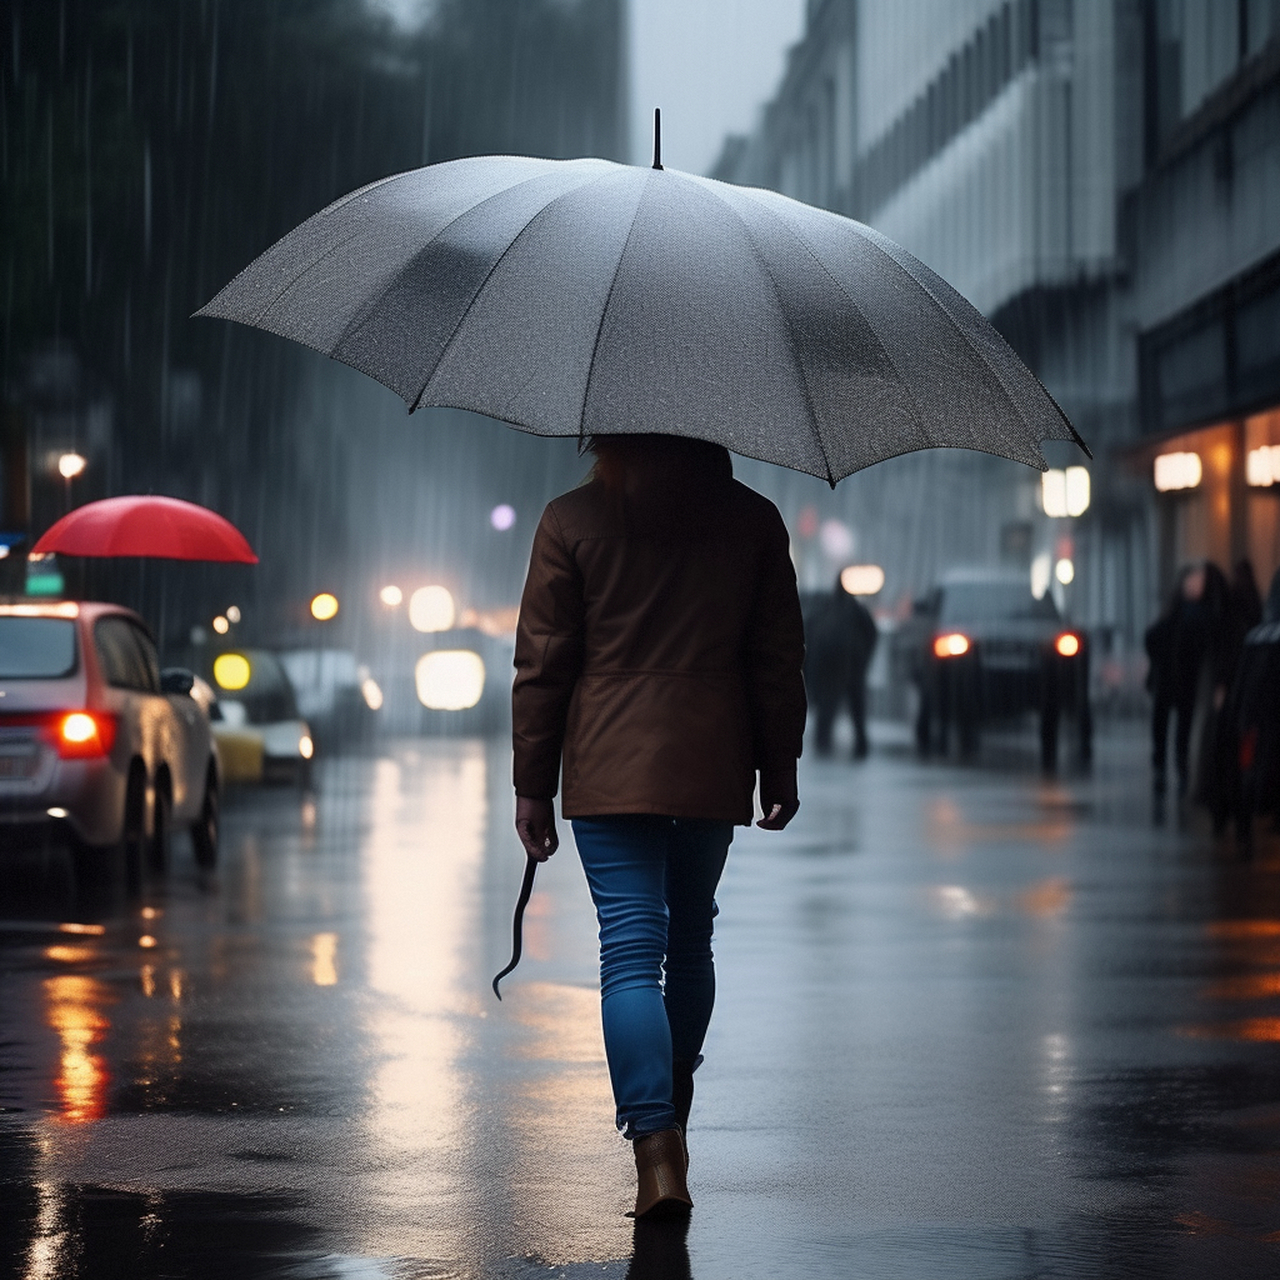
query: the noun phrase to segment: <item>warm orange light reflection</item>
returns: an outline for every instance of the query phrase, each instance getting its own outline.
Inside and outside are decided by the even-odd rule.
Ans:
[[[1205,998],[1230,1000],[1241,999],[1262,999],[1280,996],[1280,972],[1263,972],[1259,973],[1236,975],[1214,983],[1204,991]]]
[[[934,642],[934,654],[939,658],[957,657],[966,654],[971,646],[967,637],[959,633],[953,633],[937,637]]]
[[[331,986],[337,983],[336,955],[338,936],[335,932],[321,932],[312,937],[312,980],[316,986]]]
[[[1180,1028],[1180,1034],[1194,1038],[1228,1039],[1250,1042],[1280,1043],[1280,1017],[1260,1017],[1224,1023],[1196,1025]]]
[[[1060,914],[1069,906],[1072,894],[1069,883],[1063,878],[1051,878],[1032,885],[1021,893],[1018,898],[1018,905],[1025,912],[1036,917],[1048,917]]]
[[[157,942],[154,936],[148,935],[142,935],[139,939],[138,945],[145,949],[150,949],[156,947]]]
[[[1258,920],[1228,920],[1211,922],[1208,926],[1208,932],[1211,937],[1233,940],[1280,937],[1280,920],[1256,919]]]
[[[1065,657],[1072,657],[1080,652],[1080,641],[1076,635],[1069,633],[1063,633],[1058,639],[1055,646],[1058,653]]]
[[[105,926],[98,924],[86,924],[65,922],[58,925],[59,932],[71,934],[91,936],[102,936],[105,932]]]
[[[82,964],[92,959],[95,953],[92,948],[84,946],[53,945],[45,948],[44,953],[45,958],[54,961],[64,963]]]
[[[46,1024],[58,1034],[61,1044],[59,1071],[53,1083],[61,1104],[61,1119],[67,1123],[78,1124],[97,1120],[105,1114],[109,1076],[104,1059],[91,1050],[104,1036],[110,1025],[104,1011],[109,994],[105,985],[85,975],[61,975],[44,980]]]

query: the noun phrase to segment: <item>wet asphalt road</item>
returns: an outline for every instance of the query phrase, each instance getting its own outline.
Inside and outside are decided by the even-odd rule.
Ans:
[[[0,1275],[45,1277],[663,1277],[858,1277],[1273,1276],[1280,1270],[1280,847],[1271,842],[1246,866],[1195,823],[1153,822],[1138,726],[1103,729],[1092,777],[1039,778],[1030,734],[987,743],[979,765],[917,764],[885,725],[871,761],[803,762],[801,816],[781,835],[741,832],[719,895],[719,1001],[692,1121],[692,1227],[633,1233],[629,1150],[613,1130],[594,983],[594,920],[570,842],[542,872],[529,915],[525,959],[497,1004],[488,983],[508,956],[510,908],[521,873],[503,744],[418,740],[323,766],[314,798],[285,789],[239,795],[227,808],[221,870],[202,883],[182,842],[169,878],[136,898],[66,903],[52,873],[44,888],[6,889],[0,912]]]

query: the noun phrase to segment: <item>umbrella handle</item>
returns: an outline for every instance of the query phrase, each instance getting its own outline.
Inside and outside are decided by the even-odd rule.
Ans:
[[[522,929],[523,915],[532,892],[538,861],[531,856],[527,856],[525,871],[513,918],[513,947],[511,961],[494,978],[492,984],[495,996],[501,1001],[499,986],[500,981],[517,967],[522,954]]]

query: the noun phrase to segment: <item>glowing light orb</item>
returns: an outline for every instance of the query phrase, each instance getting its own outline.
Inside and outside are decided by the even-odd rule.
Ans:
[[[218,656],[213,663],[214,680],[220,688],[230,691],[239,691],[247,686],[251,677],[251,665],[244,655],[237,653],[226,653]]]
[[[475,706],[480,700],[484,690],[485,670],[483,661],[477,653],[469,650],[438,650],[421,656],[415,667],[415,682],[417,695],[423,706],[435,710],[463,710]]]
[[[443,586],[431,585],[419,589],[412,594],[409,603],[409,621],[416,630],[426,633],[448,630],[454,625],[456,614],[455,602],[450,592]]]
[[[323,592],[316,595],[312,600],[310,606],[310,611],[313,617],[320,621],[327,621],[333,619],[339,611],[339,602],[333,594],[328,592]]]

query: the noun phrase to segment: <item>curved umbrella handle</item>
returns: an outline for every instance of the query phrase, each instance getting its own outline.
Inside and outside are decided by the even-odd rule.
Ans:
[[[499,986],[500,981],[517,967],[522,954],[522,925],[524,912],[532,892],[538,861],[528,855],[520,892],[515,909],[513,923],[513,947],[511,961],[494,977],[492,985],[496,997],[501,1001]]]

